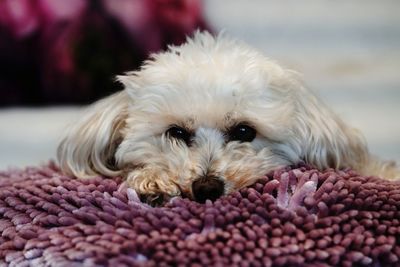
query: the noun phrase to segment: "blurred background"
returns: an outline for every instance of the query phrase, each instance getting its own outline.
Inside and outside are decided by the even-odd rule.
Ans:
[[[301,72],[306,82],[334,111],[363,132],[369,144],[371,152],[385,159],[394,159],[400,161],[400,2],[396,0],[347,0],[335,1],[307,0],[303,1],[237,0],[148,0],[0,0],[0,169],[45,163],[50,159],[54,159],[57,145],[68,124],[75,120],[85,105],[121,89],[119,84],[113,81],[113,76],[138,67],[151,53],[165,49],[168,44],[179,44],[197,28],[218,32],[222,28],[231,36],[244,40],[283,65]]]

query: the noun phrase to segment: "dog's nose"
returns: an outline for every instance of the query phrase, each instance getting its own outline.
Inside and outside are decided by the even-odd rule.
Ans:
[[[216,200],[218,198],[224,194],[224,182],[219,179],[216,177],[203,177],[196,180],[192,183],[192,190],[194,198],[197,202],[204,203],[208,198],[212,201]]]

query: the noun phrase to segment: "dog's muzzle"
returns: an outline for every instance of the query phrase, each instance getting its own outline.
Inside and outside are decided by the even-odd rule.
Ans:
[[[192,183],[192,192],[195,200],[200,203],[203,203],[208,199],[212,201],[216,200],[218,198],[224,194],[224,182],[219,179],[220,178],[214,177],[203,177],[196,180]]]

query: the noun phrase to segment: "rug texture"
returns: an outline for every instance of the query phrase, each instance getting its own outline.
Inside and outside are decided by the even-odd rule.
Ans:
[[[54,164],[42,167],[0,172],[0,266],[400,266],[400,183],[377,178],[361,176],[352,171],[318,171],[308,166],[301,166],[275,171],[251,186],[212,202],[201,204],[186,199],[174,198],[161,207],[154,208],[142,203],[134,191],[126,187],[120,178],[106,179],[100,177],[88,180],[79,180],[62,175]]]

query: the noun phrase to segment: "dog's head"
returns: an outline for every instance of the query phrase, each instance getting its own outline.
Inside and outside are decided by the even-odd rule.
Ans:
[[[121,175],[127,178],[128,184],[142,194],[161,196],[185,195],[200,201],[211,199],[251,184],[272,169],[304,161],[320,168],[349,166],[353,167],[361,161],[366,152],[363,144],[356,132],[347,127],[300,83],[297,73],[284,69],[255,50],[244,44],[221,35],[215,38],[207,33],[198,33],[180,47],[170,47],[168,51],[152,56],[139,71],[131,72],[117,78],[125,86],[125,90],[94,104],[83,118],[70,131],[60,146],[58,153],[61,167],[66,172],[82,178],[99,174],[110,176]]]

